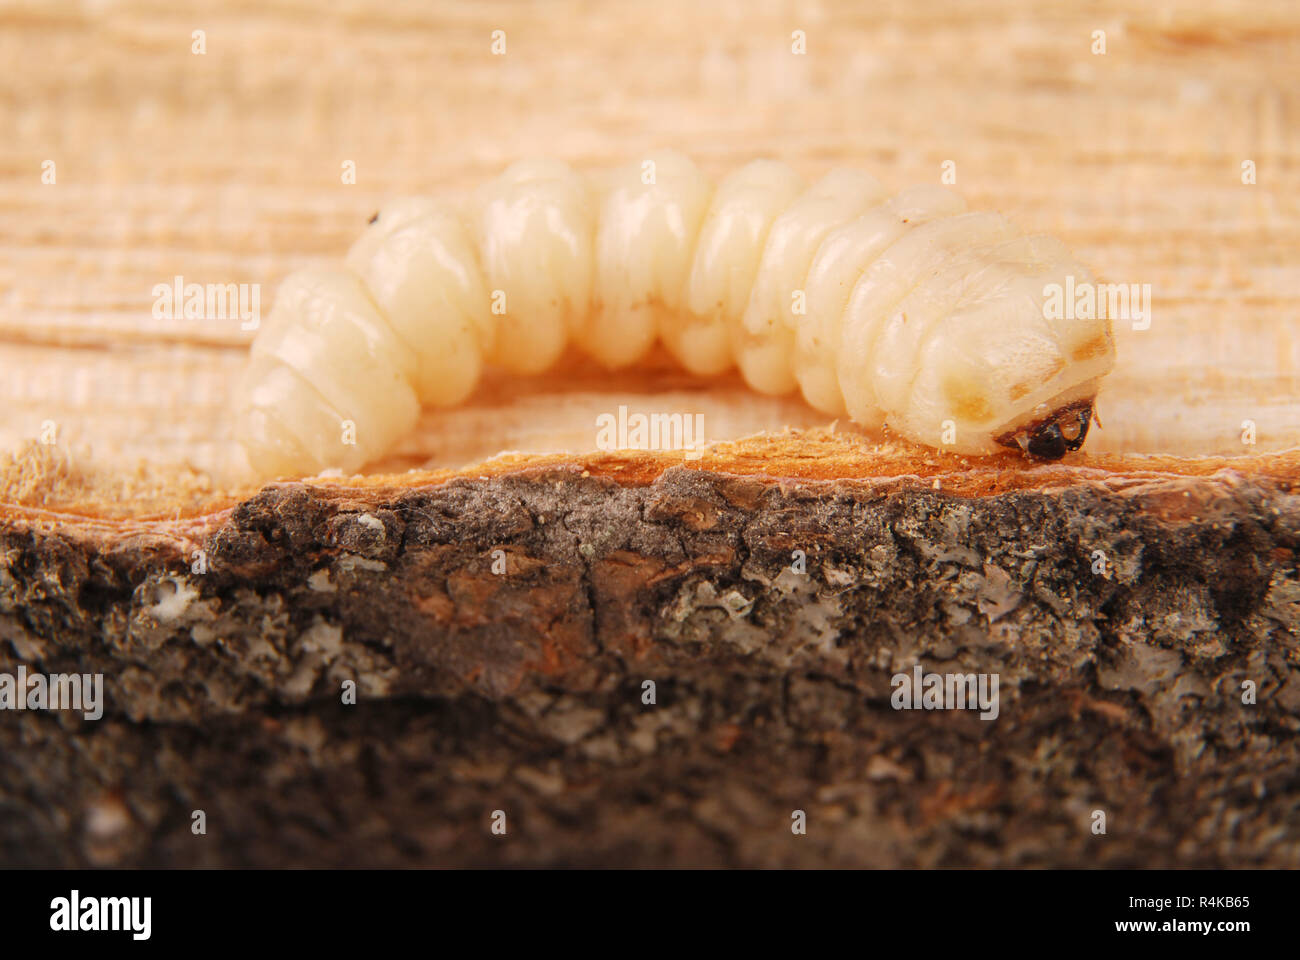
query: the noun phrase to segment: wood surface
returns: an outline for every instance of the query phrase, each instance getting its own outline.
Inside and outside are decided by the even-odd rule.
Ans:
[[[1152,328],[1117,324],[1119,366],[1104,388],[1086,453],[1255,454],[1290,449],[1300,441],[1300,216],[1300,8],[1289,2],[1027,4],[1002,0],[876,3],[309,3],[265,3],[7,3],[0,7],[0,323],[0,449],[16,450],[55,423],[59,448],[88,472],[151,477],[156,484],[197,474],[217,490],[249,481],[241,451],[231,440],[233,392],[250,334],[235,321],[153,320],[151,288],[178,275],[197,283],[259,283],[266,311],[279,278],[297,266],[338,260],[385,197],[471,188],[521,156],[554,155],[585,168],[607,166],[659,146],[688,150],[713,177],[759,155],[783,158],[811,178],[838,164],[860,164],[894,187],[936,179],[949,160],[972,207],[1001,210],[1028,230],[1056,234],[1107,281],[1152,284]],[[635,405],[702,411],[712,439],[827,423],[796,399],[756,398],[735,381],[704,385],[653,369],[631,377],[562,372],[532,383],[497,376],[463,410],[432,413],[385,467],[459,467],[503,451],[583,451],[593,447],[592,411]],[[506,31],[506,55],[491,54],[492,30]],[[1258,425],[1255,447],[1241,443],[1245,419]],[[356,162],[356,185],[341,183],[343,162]],[[794,30],[805,31],[807,54],[792,54]],[[1255,163],[1258,183],[1242,184],[1242,162]],[[55,161],[56,183],[40,182],[44,161]],[[1106,54],[1093,54],[1094,30],[1105,30]],[[190,52],[197,29],[205,30],[206,54]]]

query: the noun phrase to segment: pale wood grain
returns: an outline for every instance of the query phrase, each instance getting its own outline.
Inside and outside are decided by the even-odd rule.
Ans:
[[[467,188],[523,155],[553,155],[583,166],[604,166],[660,145],[689,150],[713,176],[758,155],[778,156],[812,177],[837,164],[863,165],[894,186],[935,179],[948,159],[973,207],[1000,209],[1031,231],[1055,233],[1106,279],[1151,284],[1156,307],[1150,331],[1118,330],[1120,361],[1099,405],[1105,428],[1088,441],[1091,453],[1225,454],[1288,449],[1300,443],[1300,110],[1300,6],[1284,2],[1042,4],[956,0],[928,3],[338,3],[274,0],[269,3],[36,3],[0,5],[0,372],[0,447],[14,447],[54,420],[61,442],[111,469],[141,459],[162,469],[185,463],[227,482],[244,468],[230,432],[234,382],[249,335],[234,322],[154,321],[151,288],[179,274],[194,282],[261,282],[266,310],[278,278],[297,266],[339,258],[385,196]],[[562,376],[513,396],[497,382],[462,412],[431,414],[398,456],[447,466],[498,449],[566,449],[582,444],[592,412],[629,400],[618,378],[569,394]],[[660,403],[706,402],[716,437],[822,421],[796,401],[755,400],[733,387],[704,395],[680,385]],[[490,55],[491,30],[507,31],[507,56]],[[1258,423],[1258,446],[1242,448],[1242,420]],[[807,31],[808,55],[791,55],[791,31]],[[191,30],[207,30],[207,55],[191,54]],[[340,183],[342,161],[356,161],[358,184]],[[42,161],[56,161],[57,185],[40,183]],[[1258,184],[1241,184],[1242,161],[1257,163]],[[1106,55],[1089,52],[1096,29],[1107,31]]]

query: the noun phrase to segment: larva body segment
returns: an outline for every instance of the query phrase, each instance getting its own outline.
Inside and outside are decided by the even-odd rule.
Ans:
[[[486,355],[492,351],[495,337],[487,290],[477,264],[474,245],[468,230],[453,210],[432,201],[415,199],[390,205],[348,252],[346,264],[358,274],[404,348],[405,370],[422,404],[440,406],[462,402],[477,384]]]
[[[586,181],[562,163],[548,159],[517,163],[479,192],[475,225],[486,282],[493,294],[497,320],[496,348],[491,359],[509,371],[524,374],[538,374],[553,365],[564,350],[570,332],[585,321],[589,312],[592,286],[595,211]]]
[[[819,246],[830,231],[850,221],[887,196],[883,187],[870,175],[858,170],[838,169],[827,174],[800,196],[776,218],[769,232],[751,294],[739,327],[734,330],[733,345],[736,361],[747,383],[755,390],[772,396],[790,393],[796,386],[791,363],[797,323],[806,313],[805,277]],[[795,313],[795,299],[802,296],[802,313]]]
[[[1049,284],[1090,284],[1093,276],[1051,237],[1026,236],[997,213],[966,213],[962,198],[938,185],[914,187],[889,197],[872,177],[857,171],[835,170],[807,189],[793,169],[770,161],[751,162],[713,188],[689,159],[665,151],[599,178],[584,178],[553,160],[517,163],[461,205],[409,199],[385,207],[347,255],[347,269],[301,271],[286,278],[253,349],[243,388],[240,435],[256,471],[266,475],[357,469],[386,452],[414,423],[420,406],[458,403],[472,391],[486,362],[520,373],[540,372],[555,363],[569,340],[612,369],[637,362],[659,338],[689,371],[710,375],[736,364],[750,387],[768,394],[799,390],[818,409],[959,453],[988,454],[1006,446],[1053,459],[1083,444],[1100,380],[1115,363],[1108,318],[1051,320],[1044,306]]]
[[[251,462],[261,473],[272,474],[332,466],[355,471],[411,429],[419,413],[419,402],[405,372],[408,354],[356,275],[346,270],[307,269],[288,276],[279,289],[273,309],[253,345],[245,389],[248,432],[244,435]]]
[[[943,321],[961,300],[973,290],[993,246],[985,244],[960,250],[951,259],[929,271],[894,303],[881,306],[886,285],[863,278],[854,289],[841,322],[840,351],[837,357],[837,374],[849,417],[867,426],[878,427],[884,422],[884,412],[878,393],[878,381],[896,371],[907,371],[910,379],[916,372],[917,350],[925,350],[933,338],[943,343]],[[917,349],[889,365],[882,376],[882,337],[893,318],[900,318],[904,331],[911,331]],[[895,269],[890,284],[898,294],[901,285]]]
[[[723,372],[733,364],[733,328],[738,327],[749,300],[771,224],[803,188],[803,179],[788,165],[761,159],[739,168],[720,182],[700,230],[687,287],[685,310],[665,314],[661,335],[668,350],[687,370],[704,376]]]
[[[671,325],[673,315],[682,309],[697,236],[713,189],[692,161],[677,152],[661,152],[616,172],[602,201],[596,239],[596,273],[592,307],[577,335],[584,350],[611,368],[624,367],[642,358],[652,347],[661,330]]]
[[[798,326],[793,369],[805,399],[816,408],[832,415],[843,415],[845,408],[836,373],[839,323],[855,285],[865,270],[908,230],[934,218],[956,215],[966,209],[961,197],[940,186],[926,185],[907,189],[841,227],[830,232],[819,247],[809,271],[806,288],[808,314]]]
[[[882,426],[881,410],[901,408],[901,389],[908,384],[919,342],[932,330],[933,323],[921,323],[918,315],[906,309],[898,309],[900,302],[920,285],[937,295],[950,290],[949,277],[960,283],[962,277],[978,266],[979,259],[991,244],[1010,239],[1016,234],[1012,224],[996,213],[976,212],[909,224],[910,228],[867,266],[853,286],[844,308],[837,313],[839,329],[831,331],[830,337],[838,344],[834,380],[852,417],[855,409],[866,426]],[[892,358],[886,366],[878,362],[880,357]],[[868,376],[854,376],[861,369]]]

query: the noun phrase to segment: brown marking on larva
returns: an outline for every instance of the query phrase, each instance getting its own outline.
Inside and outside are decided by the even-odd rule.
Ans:
[[[1078,361],[1084,361],[1098,357],[1107,353],[1109,348],[1109,340],[1105,335],[1100,335],[1075,348],[1071,355],[1071,359]]]
[[[378,220],[380,215],[378,211],[377,211],[368,219],[367,223],[372,225]]]
[[[977,390],[973,390],[961,380],[951,378],[945,381],[944,388],[952,412],[960,419],[967,422],[978,423],[992,418],[992,412],[986,400]]]
[[[1011,400],[1016,401],[1023,399],[1036,387],[1053,379],[1065,369],[1066,365],[1064,360],[1058,358],[1044,371],[1033,379],[1020,382],[1012,386],[1009,390],[1009,396]]]

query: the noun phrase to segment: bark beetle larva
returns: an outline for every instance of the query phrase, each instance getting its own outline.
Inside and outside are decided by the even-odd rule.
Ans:
[[[557,161],[521,161],[461,204],[416,198],[387,205],[353,246],[342,269],[307,269],[285,278],[270,316],[254,342],[242,395],[240,437],[256,470],[266,475],[358,469],[381,454],[415,422],[420,405],[456,404],[473,390],[485,362],[526,374],[548,368],[570,341],[614,369],[635,362],[658,340],[691,372],[716,373],[736,365],[750,387],[769,394],[800,390],[813,407],[875,427],[886,424],[910,440],[967,454],[990,454],[1005,446],[1052,460],[1084,443],[1099,381],[1115,364],[1109,320],[1047,320],[1042,305],[1046,283],[1091,283],[1091,274],[1051,237],[1025,236],[996,213],[968,213],[958,195],[936,185],[912,188],[889,197],[871,177],[855,171],[835,170],[810,187],[784,164],[762,160],[741,167],[713,188],[687,157],[666,151],[601,178],[584,178]],[[354,428],[355,443],[343,443],[344,424]]]

